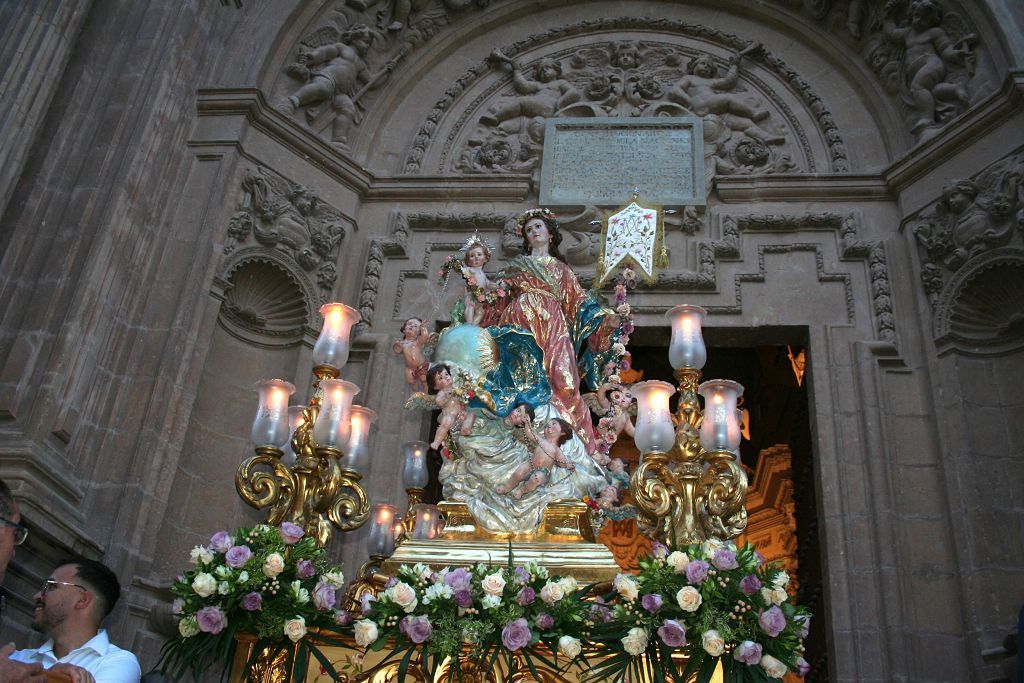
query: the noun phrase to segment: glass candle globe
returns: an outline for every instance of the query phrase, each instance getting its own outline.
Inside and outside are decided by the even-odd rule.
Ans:
[[[393,554],[395,547],[394,525],[398,512],[396,507],[389,504],[378,503],[371,506],[369,533],[367,539],[367,547],[369,555],[374,555],[387,557]]]
[[[257,447],[265,447],[282,448],[290,437],[288,414],[288,399],[295,391],[295,386],[286,381],[278,379],[259,381],[255,387],[259,396],[259,405],[252,427],[252,440]]]
[[[288,418],[290,429],[290,434],[282,450],[283,452],[281,458],[282,463],[292,467],[297,461],[297,455],[292,446],[292,441],[296,430],[304,423],[304,412],[306,407],[301,405],[288,406]]]
[[[428,444],[421,441],[414,441],[403,444],[402,449],[403,462],[402,473],[403,486],[407,489],[412,488],[425,488],[429,480],[426,459]]]
[[[675,388],[667,382],[656,380],[649,380],[632,385],[630,391],[637,399],[637,419],[635,427],[635,444],[642,454],[654,452],[666,453],[673,447],[675,439],[674,426],[669,409],[669,400],[675,392]]]
[[[428,504],[418,504],[413,506],[412,510],[414,514],[414,524],[411,536],[413,539],[424,540],[432,539],[439,535],[443,527],[443,522],[440,510],[437,506]]]
[[[368,462],[369,456],[368,442],[370,429],[377,417],[376,412],[369,408],[357,405],[351,407],[350,420],[350,434],[340,464],[345,468],[360,472],[364,471]]]
[[[739,416],[736,403],[743,392],[743,386],[732,380],[715,379],[704,382],[698,387],[698,392],[705,400],[703,419],[700,430],[700,441],[705,451],[730,451],[738,454],[741,436]]]
[[[355,309],[340,303],[329,303],[324,305],[319,309],[324,321],[320,334],[313,350],[313,360],[315,365],[327,366],[339,370],[346,364],[349,355],[351,329],[360,319],[360,314]]]
[[[674,307],[665,314],[671,321],[672,333],[669,351],[669,359],[672,366],[677,370],[686,368],[699,370],[705,365],[707,358],[706,346],[702,337],[702,323],[706,316],[706,310],[698,306],[685,304]]]
[[[320,411],[313,427],[313,439],[319,447],[339,448],[345,444],[349,438],[351,425],[350,420],[351,406],[353,398],[360,390],[356,385],[348,381],[336,379],[328,379],[321,382],[323,395]]]

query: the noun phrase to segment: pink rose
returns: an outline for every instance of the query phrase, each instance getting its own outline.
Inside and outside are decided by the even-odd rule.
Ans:
[[[318,610],[325,611],[333,609],[336,598],[336,592],[334,587],[321,578],[317,583],[314,589],[313,598],[314,605]]]
[[[226,615],[217,606],[209,606],[203,608],[196,613],[196,620],[200,631],[213,634],[220,633],[225,627],[227,622]]]
[[[279,532],[283,541],[289,545],[293,544],[299,541],[305,533],[302,528],[295,524],[290,522],[283,522],[279,528]]]

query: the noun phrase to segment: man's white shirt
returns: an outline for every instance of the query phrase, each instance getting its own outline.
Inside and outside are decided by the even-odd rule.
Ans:
[[[141,670],[135,655],[112,644],[105,629],[100,629],[94,637],[75,650],[58,659],[53,651],[53,640],[49,639],[38,648],[18,650],[11,655],[10,659],[28,663],[40,663],[46,670],[58,663],[65,663],[80,667],[90,672],[98,683],[139,683],[141,676]]]

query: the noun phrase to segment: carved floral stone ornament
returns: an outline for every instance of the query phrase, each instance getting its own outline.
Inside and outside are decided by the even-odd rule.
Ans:
[[[1024,345],[1024,153],[1019,152],[996,163],[972,179],[952,179],[946,183],[941,199],[910,225],[919,249],[921,282],[934,315],[934,333],[938,343],[972,352],[999,352]]]

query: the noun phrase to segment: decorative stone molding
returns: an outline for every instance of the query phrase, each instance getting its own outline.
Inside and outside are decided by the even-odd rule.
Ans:
[[[846,41],[857,45],[866,63],[877,76],[885,90],[896,99],[906,118],[908,129],[918,142],[933,137],[951,120],[994,90],[994,76],[979,38],[980,34],[956,3],[927,0],[809,0],[795,3],[790,0],[774,0],[788,8],[796,8]]]
[[[806,81],[763,47],[712,27],[669,20],[623,17],[581,22],[549,30],[495,51],[490,61],[514,65],[512,81],[498,81],[465,107],[442,151],[440,169],[452,166],[469,173],[526,173],[539,166],[544,118],[551,116],[606,116],[699,114],[705,117],[710,169],[720,174],[777,173],[797,168],[790,151],[800,149],[805,171],[816,171],[810,143],[787,104],[765,83],[743,69],[741,59],[758,64],[775,75],[797,94],[814,117],[829,149],[831,171],[849,171],[846,149],[831,115]],[[699,49],[651,40],[629,41],[607,40],[553,52],[529,64],[519,66],[513,58],[540,46],[582,34],[618,30],[645,30],[660,34],[671,33],[732,52],[736,61],[723,66]],[[418,173],[441,119],[470,84],[488,76],[492,66],[480,64],[472,68],[447,89],[415,136],[405,163],[405,173]],[[476,126],[464,149],[452,149],[464,129]],[[503,96],[500,91],[510,82],[513,90]]]
[[[942,197],[922,212],[908,227],[916,240],[921,265],[920,280],[933,314],[933,332],[938,346],[970,353],[1001,353],[1024,346],[1024,189],[1024,152],[1019,151],[1004,158],[970,179],[952,179],[946,183]]]
[[[317,307],[329,297],[335,284],[341,242],[354,224],[348,217],[326,203],[311,189],[293,183],[263,168],[247,169],[241,183],[244,198],[229,220],[223,250],[225,258],[219,268],[215,283],[215,293],[223,302],[219,320],[233,333],[253,343],[275,345],[296,343],[302,336],[304,327],[315,323]]]

